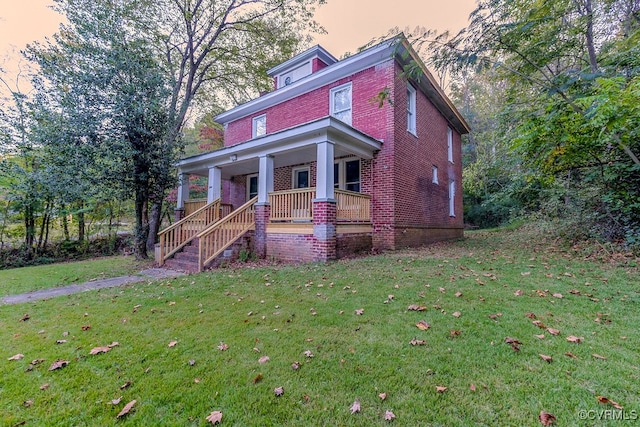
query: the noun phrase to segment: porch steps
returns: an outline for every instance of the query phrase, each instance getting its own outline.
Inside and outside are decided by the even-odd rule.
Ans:
[[[179,271],[183,271],[190,274],[194,273],[198,273],[198,260],[199,250],[198,239],[195,240],[186,245],[182,250],[164,262],[164,266],[169,269]],[[221,254],[205,266],[205,268],[216,268],[225,263],[233,261],[237,259],[242,251],[250,252],[252,235],[254,233],[245,233],[232,244]]]

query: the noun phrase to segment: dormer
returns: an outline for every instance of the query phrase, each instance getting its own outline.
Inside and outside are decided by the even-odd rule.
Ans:
[[[268,75],[274,79],[274,87],[277,89],[284,87],[311,74],[337,62],[336,58],[319,45],[316,45],[285,62],[269,70]]]

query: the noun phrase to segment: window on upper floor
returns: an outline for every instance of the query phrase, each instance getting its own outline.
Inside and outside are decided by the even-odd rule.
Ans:
[[[330,90],[330,114],[340,120],[350,125],[352,124],[352,89],[351,82],[337,87]]]
[[[439,185],[438,172],[438,167],[434,165],[433,167],[432,165],[432,183],[437,185],[438,183]]]
[[[334,188],[338,189],[342,189],[350,191],[359,192],[361,187],[360,160],[351,158],[352,159],[344,159],[334,162]]]
[[[455,217],[455,182],[456,181],[452,180],[449,183],[449,216],[454,217]]]
[[[407,86],[407,131],[415,135],[416,135],[416,90],[412,85],[408,83]]]
[[[448,157],[448,161],[452,163],[454,162],[453,153],[453,132],[452,130],[449,126],[447,129],[447,139]]]
[[[252,137],[254,138],[265,135],[266,133],[266,114],[265,114],[252,118]]]

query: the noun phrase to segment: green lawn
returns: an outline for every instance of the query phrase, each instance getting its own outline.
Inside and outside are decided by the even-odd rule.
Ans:
[[[471,233],[464,241],[322,265],[247,267],[87,293],[21,305],[0,307],[0,419],[3,425],[155,425],[204,426],[211,411],[223,412],[222,426],[365,426],[388,425],[417,426],[541,426],[538,416],[542,410],[556,416],[558,425],[634,425],[634,421],[593,420],[614,406],[597,401],[600,395],[625,407],[623,412],[610,412],[608,416],[640,417],[640,275],[634,259],[619,257],[615,263],[591,261],[548,246],[521,232]],[[92,348],[119,342],[107,353],[90,355]],[[129,414],[117,420],[116,415],[132,400],[137,401]],[[49,367],[57,360],[69,361],[67,366],[50,372]],[[518,352],[504,340],[508,337],[519,341]],[[431,325],[426,331],[415,327],[421,319]],[[361,411],[352,415],[350,408],[358,399]],[[533,324],[534,319],[541,322],[558,336]],[[396,415],[394,421],[384,421],[386,410]],[[425,311],[407,310],[413,304],[426,307]],[[580,344],[567,341],[571,335],[582,338]],[[284,388],[281,397],[273,393],[276,387]],[[17,354],[25,354],[21,360],[7,360]],[[424,345],[411,345],[412,340],[424,341]],[[548,363],[539,354],[552,357]],[[45,359],[30,368],[30,362]]]
[[[39,266],[0,270],[0,296],[4,296],[66,285],[82,283],[92,280],[134,274],[150,266],[151,262],[140,262],[129,256],[99,258],[83,261],[53,264]]]

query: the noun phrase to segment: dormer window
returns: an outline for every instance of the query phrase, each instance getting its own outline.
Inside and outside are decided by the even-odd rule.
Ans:
[[[278,76],[278,88],[284,87],[289,85],[298,80],[312,73],[311,61],[308,61],[295,68],[289,70],[283,73]]]
[[[266,114],[265,114],[252,118],[252,138],[256,138],[262,136],[266,134]]]
[[[330,114],[345,123],[351,125],[352,123],[352,89],[351,82],[337,87],[330,90]]]

